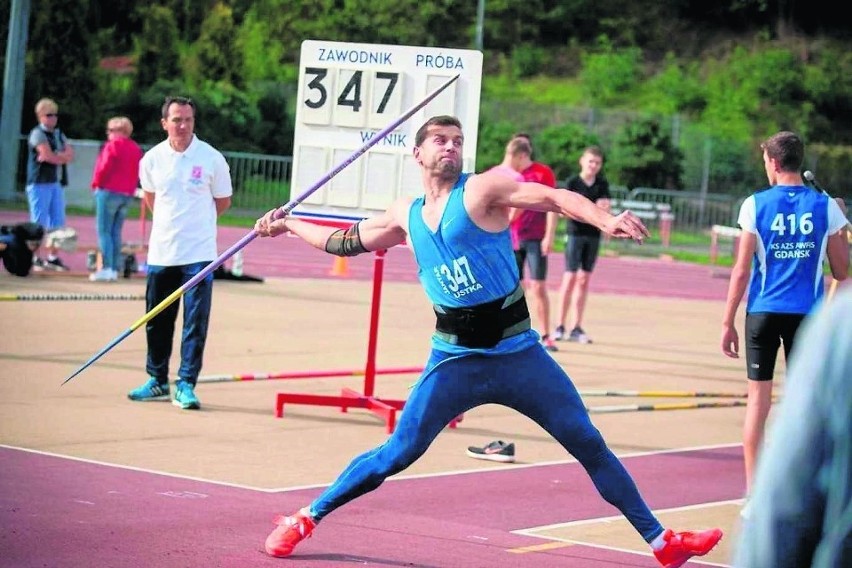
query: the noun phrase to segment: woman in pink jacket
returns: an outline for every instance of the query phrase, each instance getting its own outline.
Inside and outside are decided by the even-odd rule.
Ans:
[[[102,255],[103,265],[101,269],[90,275],[90,281],[113,281],[117,280],[119,270],[123,268],[122,255],[122,229],[128,206],[133,197],[138,186],[139,174],[139,163],[143,155],[142,148],[130,138],[133,130],[132,122],[126,117],[118,116],[109,119],[107,125],[107,141],[101,150],[96,160],[91,185],[94,192],[96,207],[96,221],[99,247]]]

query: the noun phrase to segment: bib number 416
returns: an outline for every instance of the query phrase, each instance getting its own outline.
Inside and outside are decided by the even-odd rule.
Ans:
[[[790,236],[798,234],[807,235],[813,232],[814,228],[812,218],[812,213],[809,212],[799,216],[792,214],[785,215],[781,213],[776,214],[770,227],[772,231],[777,233],[781,236],[786,235],[788,228]]]

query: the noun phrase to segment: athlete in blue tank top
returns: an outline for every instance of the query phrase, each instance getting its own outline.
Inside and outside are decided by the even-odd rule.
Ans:
[[[777,185],[746,198],[737,221],[742,229],[755,235],[756,245],[746,308],[747,313],[769,312],[774,313],[807,314],[823,296],[824,286],[823,266],[827,256],[828,237],[845,226],[846,219],[836,201],[825,194],[801,185]]]
[[[483,230],[472,221],[464,206],[464,185],[471,174],[463,173],[451,191],[436,232],[427,227],[423,219],[424,196],[412,201],[409,216],[409,240],[418,264],[418,277],[430,301],[435,305],[459,308],[474,306],[508,296],[519,287],[519,275],[508,228],[496,233]],[[475,349],[480,352],[495,353],[507,353],[524,349],[538,341],[538,334],[530,328],[503,340],[493,347]],[[439,333],[432,337],[432,348],[453,354],[469,353],[473,348],[451,343]]]
[[[739,340],[734,320],[749,279],[745,329],[748,388],[747,410],[744,426],[744,460],[748,493],[772,400],[772,382],[778,350],[783,343],[786,358],[792,350],[796,333],[802,320],[822,298],[824,286],[824,263],[827,257],[834,279],[844,280],[848,269],[848,246],[845,233],[846,218],[838,202],[822,192],[806,187],[799,172],[804,158],[804,144],[797,134],[785,131],[775,134],[762,144],[765,171],[771,187],[747,198],[741,207],[738,220],[742,232],[735,265],[732,272],[723,320],[722,351],[726,356],[739,357]]]
[[[575,192],[558,192],[538,183],[520,182],[496,173],[461,174],[463,133],[456,117],[437,116],[424,123],[415,136],[414,157],[421,169],[424,197],[400,199],[385,212],[342,231],[286,217],[273,210],[259,220],[254,228],[260,236],[274,236],[290,231],[320,250],[343,256],[390,248],[403,243],[408,235],[419,267],[419,278],[433,306],[437,320],[431,353],[423,372],[407,400],[396,429],[385,443],[355,458],[339,477],[311,504],[291,516],[281,517],[264,545],[268,555],[289,556],[297,543],[310,535],[319,521],[338,507],[380,486],[386,478],[403,470],[417,460],[452,419],[482,404],[499,404],[515,409],[538,423],[583,465],[603,498],[618,508],[648,543],[663,566],[679,566],[692,556],[706,554],[723,535],[718,529],[695,533],[677,533],[664,529],[646,505],[627,471],[607,446],[599,431],[595,428],[572,381],[538,341],[538,335],[530,329],[529,312],[524,299],[508,231],[510,207],[559,213],[596,226],[610,236],[641,240],[649,234],[639,219],[629,211],[614,217]]]

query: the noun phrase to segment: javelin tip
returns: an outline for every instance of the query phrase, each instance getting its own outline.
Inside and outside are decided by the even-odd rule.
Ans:
[[[130,327],[123,332],[98,352],[72,374],[65,379],[61,384],[60,387],[66,384],[94,363],[109,351],[133,332],[135,328]]]

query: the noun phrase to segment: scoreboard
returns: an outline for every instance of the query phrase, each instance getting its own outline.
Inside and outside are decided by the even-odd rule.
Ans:
[[[424,122],[434,115],[454,115],[462,122],[464,134],[463,171],[475,171],[482,63],[482,53],[478,51],[427,47],[384,45],[307,40],[302,43],[297,98],[291,197],[299,196],[408,110],[455,76],[460,77],[427,105],[309,196],[293,211],[293,215],[331,221],[357,221],[385,210],[397,197],[422,195],[420,169],[413,157],[414,135]]]

